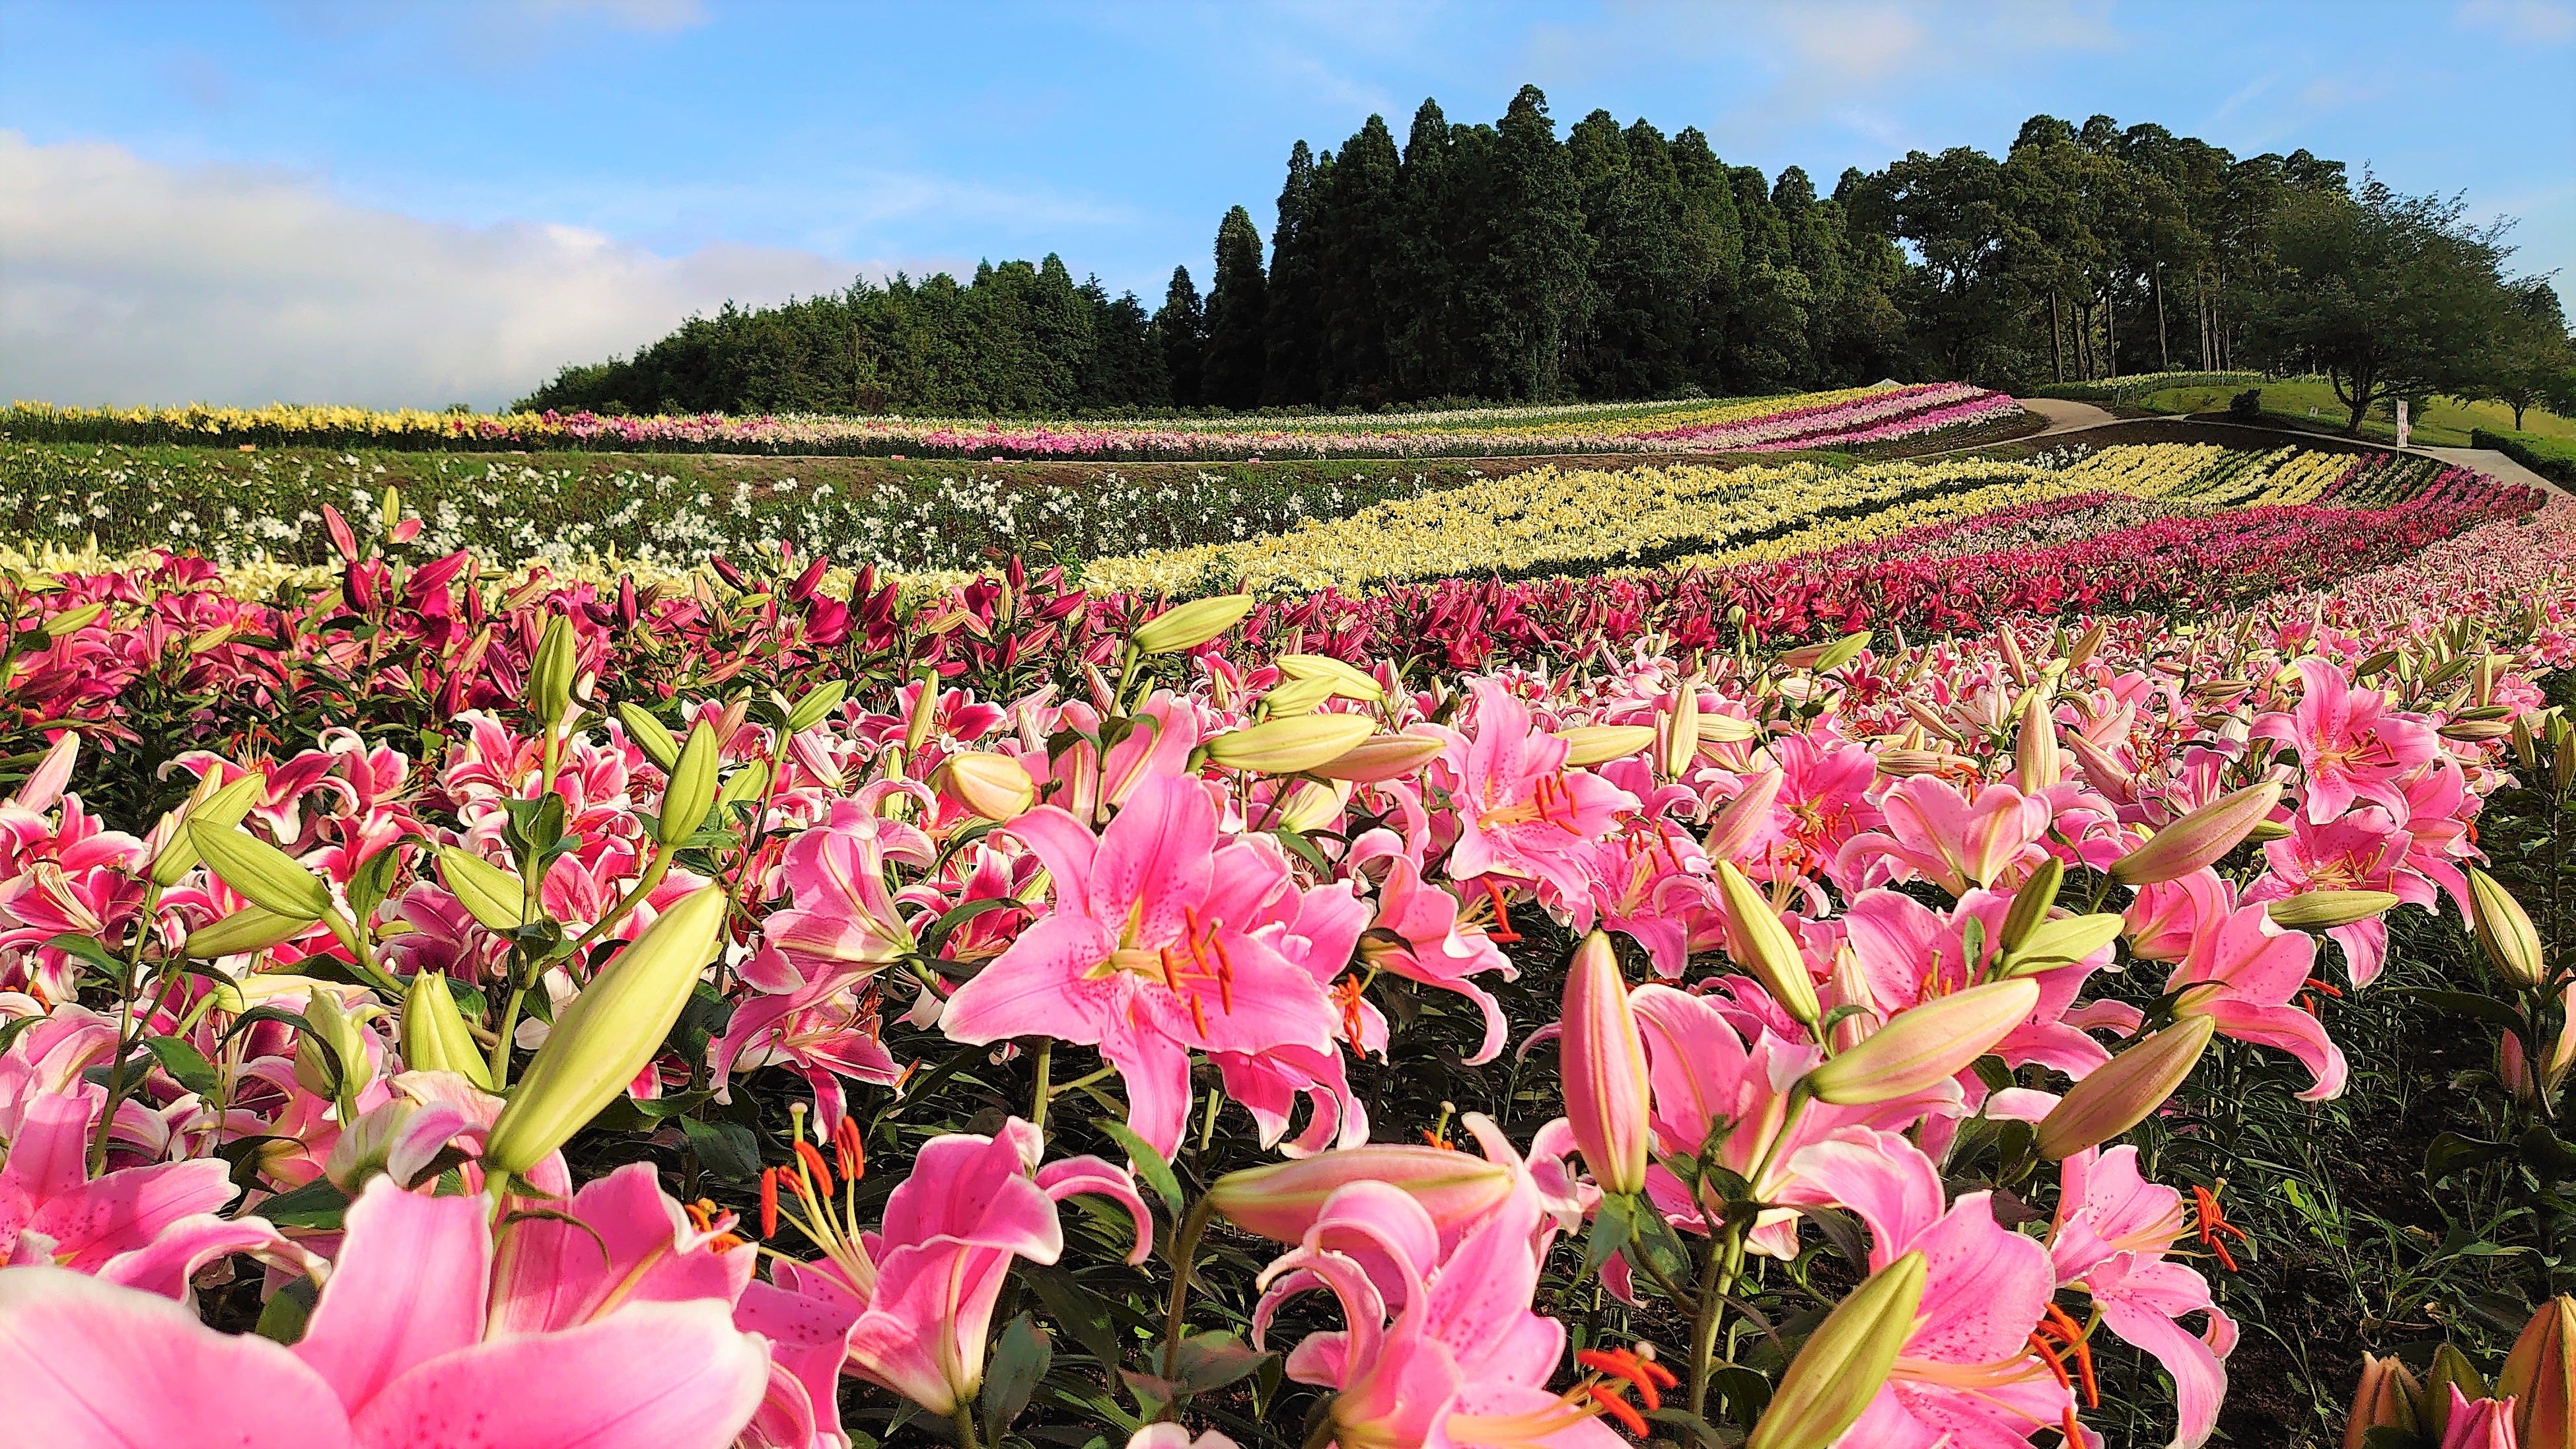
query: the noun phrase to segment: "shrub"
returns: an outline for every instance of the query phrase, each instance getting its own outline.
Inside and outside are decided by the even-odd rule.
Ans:
[[[2472,447],[2500,451],[2532,470],[2560,484],[2576,486],[2576,442],[2521,431],[2480,429],[2471,431]]]
[[[2261,388],[2250,388],[2236,394],[2231,398],[2229,412],[2232,417],[2243,419],[2257,419],[2261,414]]]

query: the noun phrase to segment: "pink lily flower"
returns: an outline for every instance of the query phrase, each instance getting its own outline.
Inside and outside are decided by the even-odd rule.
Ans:
[[[875,972],[915,948],[913,931],[886,884],[889,861],[927,866],[936,853],[918,830],[879,818],[850,800],[833,803],[827,824],[798,834],[786,848],[781,869],[794,904],[771,914],[764,926],[767,941],[791,970],[782,981],[766,974],[760,983],[766,990],[780,990],[829,978],[836,986]]]
[[[492,1240],[481,1198],[418,1196],[382,1179],[349,1208],[345,1244],[299,1343],[289,1348],[255,1336],[221,1335],[169,1299],[50,1268],[0,1269],[0,1398],[9,1404],[13,1431],[67,1449],[152,1444],[256,1443],[267,1449],[609,1449],[634,1443],[724,1449],[753,1414],[769,1375],[762,1341],[733,1327],[722,1297],[632,1303],[563,1331],[490,1332]]]
[[[2264,844],[2269,868],[2241,896],[2247,904],[2286,899],[2318,890],[2370,890],[2396,894],[2401,901],[2432,909],[2439,903],[2439,892],[2431,879],[2405,867],[2414,840],[2384,810],[2368,806],[2321,825],[2300,814],[2291,821],[2291,835]],[[2325,934],[2343,946],[2349,974],[2355,986],[2368,985],[2381,969],[2386,955],[2387,921],[2383,915],[2326,929]]]
[[[1945,1210],[1942,1181],[1932,1160],[1897,1133],[1854,1128],[1796,1154],[1794,1201],[1840,1205],[1858,1215],[1871,1231],[1871,1272],[1909,1251],[1923,1250],[1929,1267],[1914,1331],[1900,1350],[1892,1374],[1840,1443],[1877,1449],[2009,1449],[2026,1444],[2036,1430],[2073,1424],[2075,1401],[2058,1364],[2035,1348],[2036,1329],[2047,1320],[2057,1279],[2039,1242],[1997,1224],[1987,1192],[1963,1194]]]
[[[2227,1383],[2224,1361],[2237,1339],[2237,1325],[2215,1307],[2207,1281],[2197,1271],[2169,1257],[2173,1245],[2194,1228],[2179,1191],[2145,1181],[2137,1171],[2137,1149],[2125,1145],[2105,1151],[2088,1148],[2061,1163],[2061,1196],[2047,1247],[2059,1286],[2081,1286],[2092,1298],[2106,1328],[2157,1358],[2177,1388],[2177,1432],[2170,1449],[2196,1449],[2212,1435]],[[2195,1335],[2178,1321],[2194,1311],[2208,1314],[2207,1330]]]
[[[1330,1053],[1341,1015],[1312,970],[1286,958],[1264,932],[1287,881],[1283,858],[1246,840],[1220,834],[1211,790],[1198,780],[1155,776],[1144,780],[1100,836],[1058,807],[1037,806],[1009,827],[1046,863],[1056,891],[1056,906],[950,998],[941,1027],[953,1040],[976,1045],[1032,1034],[1096,1047],[1127,1083],[1131,1127],[1163,1153],[1178,1148],[1190,1108],[1189,1051],[1257,1054],[1288,1046]]]
[[[738,1004],[725,1030],[709,1047],[709,1071],[719,1084],[719,1100],[729,1100],[731,1075],[771,1065],[790,1066],[802,1073],[813,1092],[817,1118],[827,1132],[846,1111],[845,1079],[888,1087],[901,1081],[906,1073],[883,1044],[876,986],[841,976],[820,975],[787,993],[755,995]]]
[[[2305,815],[2320,825],[2345,812],[2356,798],[2367,797],[2398,809],[2406,803],[2397,781],[2440,755],[2441,742],[2431,725],[2391,711],[2387,696],[2379,691],[2352,689],[2343,667],[2313,655],[2293,664],[2304,684],[2301,698],[2289,711],[2265,714],[2254,722],[2253,737],[2286,742],[2296,750],[2304,779]]]
[[[911,1173],[888,1197],[878,1232],[863,1231],[856,1222],[857,1135],[846,1130],[836,1138],[842,1184],[836,1199],[830,1164],[800,1139],[798,1166],[765,1174],[764,1203],[776,1203],[782,1182],[794,1193],[784,1212],[825,1254],[819,1261],[773,1263],[773,1283],[746,1286],[734,1321],[780,1345],[778,1359],[804,1387],[816,1425],[838,1434],[837,1379],[844,1369],[944,1416],[974,1397],[981,1386],[991,1314],[1014,1260],[1053,1264],[1064,1248],[1056,1204],[1079,1193],[1104,1196],[1130,1213],[1138,1231],[1128,1262],[1142,1262],[1151,1249],[1151,1219],[1126,1170],[1088,1155],[1039,1166],[1043,1145],[1036,1128],[1015,1117],[995,1137],[950,1133],[923,1145]]]
[[[1529,706],[1498,681],[1485,678],[1473,685],[1477,702],[1474,735],[1456,735],[1441,758],[1454,776],[1460,836],[1452,851],[1448,873],[1460,881],[1490,874],[1544,881],[1568,897],[1586,893],[1585,875],[1574,855],[1576,848],[1609,834],[1622,811],[1635,809],[1638,800],[1597,775],[1565,766],[1567,743],[1536,727]]]
[[[1491,970],[1509,981],[1519,974],[1484,927],[1462,923],[1459,900],[1449,889],[1426,882],[1419,861],[1391,830],[1371,831],[1354,843],[1348,866],[1354,872],[1382,858],[1387,870],[1377,889],[1375,917],[1359,945],[1366,962],[1418,983],[1452,992],[1477,1005],[1485,1023],[1485,1036],[1477,1051],[1466,1058],[1466,1065],[1481,1065],[1498,1055],[1508,1037],[1508,1024],[1495,997],[1470,978]]]
[[[2264,906],[2240,904],[2233,885],[2206,868],[2192,875],[2141,890],[2138,905],[2187,923],[2189,945],[2167,983],[2167,992],[2184,992],[2177,1009],[2181,1014],[2210,1016],[2220,1034],[2288,1051],[2311,1070],[2312,1088],[2297,1094],[2301,1101],[2325,1100],[2340,1094],[2348,1072],[2347,1060],[2314,1014],[2292,1003],[2308,985],[2314,968],[2315,938],[2273,924]],[[2159,934],[2168,939],[2175,933],[2169,926]]]
[[[2001,930],[2010,907],[2010,896],[1972,888],[1946,917],[1893,890],[1873,890],[1858,896],[1845,917],[1853,967],[1867,997],[1860,1002],[1886,1020],[1927,1000],[1969,987],[2000,951]],[[2030,1019],[2000,1040],[1995,1049],[2008,1066],[2043,1065],[2079,1079],[2109,1059],[2109,1054],[2080,1028],[2065,1021],[2088,977],[2112,961],[2113,949],[2107,945],[2086,959],[2035,974],[2042,996]],[[1984,946],[1979,961],[1967,961],[1966,924],[1978,921]]]
[[[1266,1292],[1254,1311],[1254,1343],[1260,1345],[1281,1301],[1320,1287],[1340,1300],[1347,1329],[1309,1334],[1290,1352],[1285,1367],[1290,1378],[1335,1389],[1328,1411],[1338,1444],[1386,1449],[1458,1445],[1545,1445],[1555,1449],[1617,1449],[1625,1443],[1603,1423],[1588,1380],[1562,1395],[1544,1389],[1564,1353],[1565,1327],[1529,1309],[1546,1243],[1553,1234],[1534,1181],[1520,1174],[1507,1201],[1449,1248],[1432,1216],[1413,1196],[1385,1182],[1357,1181],[1334,1191],[1301,1245],[1273,1262],[1258,1280]]]
[[[105,1090],[82,1082],[74,1090],[41,1094],[26,1104],[0,1169],[0,1266],[53,1265],[192,1303],[191,1277],[200,1266],[234,1253],[254,1253],[300,1267],[309,1260],[263,1218],[225,1219],[216,1213],[239,1195],[225,1162],[209,1158],[121,1167],[90,1179],[85,1168],[90,1135],[105,1101]]]
[[[1887,832],[1857,835],[1841,847],[1836,864],[1837,877],[1851,887],[1924,878],[1933,881],[1954,898],[2010,879],[2047,859],[2043,841],[2054,819],[2048,800],[1996,782],[1963,790],[1936,775],[1918,775],[1898,781],[1880,800]]]

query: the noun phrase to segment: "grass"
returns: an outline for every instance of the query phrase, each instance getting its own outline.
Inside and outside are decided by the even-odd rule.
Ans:
[[[2439,447],[2469,447],[2473,428],[2512,430],[2513,412],[2500,403],[2437,398],[2421,417],[2411,418],[2413,443]],[[2348,417],[2348,409],[2335,399],[2331,384],[2321,379],[2292,379],[2260,383],[2265,414],[2306,425],[2313,423],[2340,433]],[[2226,411],[2237,389],[2220,386],[2169,389],[2147,395],[2138,405],[2157,412],[2184,414]],[[2576,422],[2534,408],[2525,413],[2523,430],[2544,436],[2576,438]],[[2364,420],[2362,436],[2378,441],[2394,442],[2393,404],[2380,404]]]

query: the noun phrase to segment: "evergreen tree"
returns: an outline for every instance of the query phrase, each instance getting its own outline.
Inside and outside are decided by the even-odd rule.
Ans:
[[[1403,240],[1401,161],[1384,118],[1372,114],[1339,152],[1318,190],[1318,202],[1312,224],[1316,250],[1321,259],[1321,395],[1326,402],[1378,404],[1395,395],[1390,335],[1397,300]]]
[[[1302,138],[1292,149],[1277,207],[1267,288],[1264,378],[1259,395],[1265,405],[1304,405],[1316,401],[1321,359],[1323,296],[1316,226],[1321,174],[1330,170],[1331,152],[1320,167]]]
[[[1688,127],[1673,138],[1668,148],[1682,197],[1683,226],[1693,239],[1691,245],[1707,254],[1709,269],[1690,300],[1690,334],[1686,344],[1684,366],[1689,385],[1706,392],[1722,392],[1728,378],[1727,337],[1745,264],[1745,234],[1734,197],[1732,172],[1714,155],[1703,132]]]
[[[1079,289],[1094,309],[1093,346],[1084,364],[1078,406],[1087,409],[1157,410],[1170,406],[1173,387],[1149,317],[1133,291],[1110,300],[1095,275]]]
[[[1560,393],[1566,343],[1584,325],[1588,304],[1587,268],[1591,247],[1565,146],[1557,140],[1542,91],[1524,85],[1497,126],[1460,136],[1460,177],[1463,194],[1474,208],[1461,267],[1462,311],[1479,394],[1499,399],[1548,398]]]
[[[1204,404],[1241,410],[1259,405],[1266,367],[1266,280],[1262,265],[1262,240],[1246,209],[1236,205],[1225,216],[1216,235],[1214,279],[1206,309],[1207,342],[1200,384]]]
[[[1623,132],[1607,111],[1595,111],[1569,134],[1568,148],[1593,246],[1590,267],[1591,321],[1573,352],[1575,388],[1586,396],[1636,398],[1674,395],[1690,385],[1690,354],[1699,299],[1715,266],[1715,248],[1706,233],[1690,224],[1687,200],[1667,141],[1642,119]]]
[[[1392,249],[1390,302],[1386,321],[1390,372],[1395,396],[1410,401],[1460,392],[1456,343],[1458,285],[1453,261],[1463,253],[1462,207],[1454,202],[1453,131],[1435,100],[1426,99],[1415,115],[1400,162],[1395,245]]]
[[[1153,316],[1154,340],[1170,385],[1170,401],[1178,407],[1195,407],[1201,403],[1201,382],[1206,344],[1206,322],[1200,296],[1185,266],[1175,267],[1162,308]]]

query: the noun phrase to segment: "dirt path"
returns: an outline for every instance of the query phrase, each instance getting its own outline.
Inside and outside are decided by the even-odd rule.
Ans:
[[[2049,425],[2039,433],[2029,436],[2042,437],[2104,425],[2119,421],[2112,413],[2096,405],[2076,401],[2047,398],[2017,398],[2020,406],[2047,419]]]

